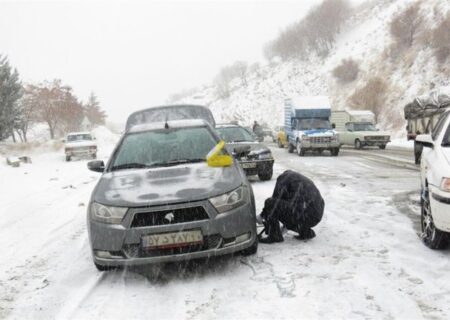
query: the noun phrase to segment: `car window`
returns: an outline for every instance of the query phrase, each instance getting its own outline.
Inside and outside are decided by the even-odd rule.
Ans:
[[[241,127],[223,127],[221,128],[217,128],[217,132],[218,132],[220,137],[226,142],[230,143],[231,142],[246,142],[244,141],[252,142],[255,140],[254,138],[248,131]]]
[[[376,129],[374,125],[370,123],[357,123],[353,124],[354,127],[354,131],[376,131]]]
[[[445,132],[444,138],[442,142],[442,146],[445,147],[450,147],[450,122],[449,125],[447,127],[446,134]]]
[[[92,140],[92,136],[89,134],[74,134],[72,135],[68,135],[67,140],[68,142],[83,141],[88,141]]]
[[[331,126],[329,120],[325,119],[315,118],[311,118],[309,119],[301,119],[299,120],[297,129],[300,130],[323,129],[331,129]]]
[[[432,139],[435,140],[439,135],[442,130],[443,127],[445,123],[447,118],[450,113],[446,112],[448,113],[445,113],[441,116],[432,133]]]
[[[130,134],[124,138],[116,154],[112,167],[123,166],[123,165],[137,163],[151,166],[161,164],[161,165],[180,160],[193,160],[206,159],[206,155],[217,143],[211,132],[206,128],[202,127],[200,128],[187,128],[140,132]]]

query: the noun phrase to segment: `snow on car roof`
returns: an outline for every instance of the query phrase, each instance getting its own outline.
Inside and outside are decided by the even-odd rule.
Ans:
[[[89,132],[71,132],[67,134],[68,136],[71,135],[87,135],[85,134],[90,135],[93,133]]]
[[[241,127],[240,125],[231,123],[225,123],[223,124],[218,124],[217,123],[216,128],[220,128],[235,127]]]
[[[179,120],[167,121],[167,124],[169,128],[184,128],[204,126],[208,126],[208,124],[205,120],[199,119],[190,119],[188,120]],[[128,131],[131,132],[137,132],[154,130],[159,129],[164,129],[166,124],[166,122],[154,122],[152,123],[135,125]]]
[[[359,116],[374,116],[374,113],[372,111],[368,110],[346,110],[350,115]]]
[[[290,98],[289,97],[287,104],[289,103],[290,105],[296,109],[330,109],[331,107],[328,96],[295,96]]]

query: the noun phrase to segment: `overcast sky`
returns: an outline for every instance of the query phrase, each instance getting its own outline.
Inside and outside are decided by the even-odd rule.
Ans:
[[[120,1],[95,2],[91,1],[42,2],[38,1],[0,1],[0,54],[7,54],[11,64],[18,69],[23,82],[37,82],[58,78],[75,89],[75,93],[85,101],[92,90],[97,94],[111,121],[123,122],[131,111],[164,103],[169,94],[210,82],[221,67],[237,60],[244,60],[250,62],[263,61],[262,50],[263,44],[276,36],[281,29],[304,16],[311,7],[318,4],[320,0],[274,1],[223,1]]]

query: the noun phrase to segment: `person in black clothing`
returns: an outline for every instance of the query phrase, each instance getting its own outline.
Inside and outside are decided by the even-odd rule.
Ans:
[[[315,233],[311,228],[315,226],[321,221],[324,210],[324,201],[319,191],[311,180],[304,176],[291,170],[287,170],[278,177],[272,197],[266,199],[264,207],[261,216],[267,237],[259,239],[261,243],[267,243],[280,242],[284,241],[280,226],[280,222],[289,230],[293,231],[298,233],[297,239],[305,240],[315,237]]]

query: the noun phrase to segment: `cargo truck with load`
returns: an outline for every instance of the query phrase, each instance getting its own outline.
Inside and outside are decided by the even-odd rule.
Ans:
[[[429,134],[433,132],[441,116],[446,110],[450,109],[450,85],[433,90],[426,94],[415,97],[411,102],[405,105],[404,110],[404,116],[407,123],[406,129],[407,131],[407,140],[415,140],[416,136],[422,134]],[[414,155],[416,164],[420,163],[421,156],[423,147],[421,143],[414,142]]]
[[[340,145],[337,132],[332,127],[330,122],[331,108],[328,97],[322,96],[302,96],[285,99],[284,104],[284,110],[285,128],[288,144],[288,152],[291,153],[295,150],[299,156],[304,156],[307,151],[314,151],[321,153],[325,150],[329,150],[332,156],[337,156],[339,153]]]

